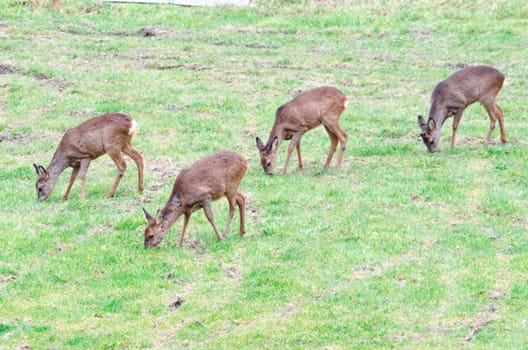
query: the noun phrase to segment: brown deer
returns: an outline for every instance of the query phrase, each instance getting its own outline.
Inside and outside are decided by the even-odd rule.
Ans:
[[[502,143],[507,143],[504,125],[503,112],[496,102],[496,98],[502,87],[505,77],[500,71],[488,66],[475,66],[460,70],[439,83],[435,88],[432,94],[428,122],[426,124],[422,116],[418,116],[418,123],[422,131],[421,136],[429,152],[433,152],[437,149],[440,137],[440,129],[447,118],[454,116],[452,127],[452,135],[450,148],[455,149],[456,132],[464,110],[469,105],[477,101],[486,109],[490,119],[490,125],[484,143],[489,144],[491,135],[498,119],[499,123]]]
[[[118,169],[118,174],[107,196],[113,197],[127,166],[122,154],[124,153],[131,157],[137,165],[138,173],[138,191],[143,191],[143,156],[131,145],[131,139],[135,133],[136,123],[132,118],[124,114],[112,112],[87,120],[76,127],[66,131],[47,169],[40,165],[33,164],[38,176],[36,184],[38,200],[46,200],[52,192],[58,177],[68,166],[73,168],[67,189],[63,197],[65,201],[79,172],[81,176],[81,199],[86,198],[86,174],[91,161],[106,153],[111,157]]]
[[[223,240],[226,236],[237,204],[240,215],[240,226],[239,235],[242,236],[245,232],[244,220],[245,216],[245,198],[238,190],[239,185],[247,169],[247,162],[243,157],[233,152],[223,151],[202,159],[193,164],[190,168],[181,171],[175,181],[172,192],[166,205],[154,218],[144,209],[143,210],[148,224],[144,231],[144,247],[155,247],[162,241],[170,228],[183,213],[184,217],[183,228],[177,245],[182,246],[186,228],[192,213],[198,209],[203,208],[206,216],[213,228],[219,240]],[[229,204],[229,211],[223,235],[219,233],[214,221],[211,202],[226,196]]]
[[[60,0],[53,0],[53,6],[55,11],[58,11],[59,9]]]
[[[266,174],[273,174],[277,157],[277,150],[282,140],[291,140],[288,149],[285,164],[282,170],[283,174],[287,173],[288,164],[293,150],[297,150],[299,168],[303,167],[300,148],[300,140],[304,133],[318,126],[323,124],[331,140],[331,147],[324,168],[328,168],[339,141],[341,146],[335,167],[339,168],[342,162],[348,136],[339,124],[339,118],[348,105],[347,97],[334,87],[322,86],[302,93],[290,101],[279,107],[276,112],[275,120],[266,145],[256,136],[256,142],[257,148],[260,153],[261,164]]]

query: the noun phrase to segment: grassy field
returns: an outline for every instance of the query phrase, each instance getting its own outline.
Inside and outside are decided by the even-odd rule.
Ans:
[[[500,1],[347,1],[340,2],[260,1],[250,8],[199,8],[65,0],[59,13],[51,11],[51,1],[3,0],[0,9],[0,349],[326,349],[520,349],[528,347],[528,179],[526,155],[528,151],[528,121],[526,113],[528,6],[524,0]],[[247,196],[247,234],[238,238],[238,213],[225,242],[219,242],[202,212],[193,214],[183,248],[175,247],[183,222],[179,219],[158,249],[143,249],[144,218],[141,207],[153,212],[165,205],[178,172],[200,158],[223,149],[234,150],[248,159],[249,169],[239,189]],[[88,173],[86,201],[79,200],[80,184],[76,183],[68,201],[60,200],[71,172],[63,172],[51,197],[46,202],[36,202],[34,162],[47,166],[65,130],[107,111],[122,111],[138,120],[139,132],[133,143],[146,157],[146,191],[138,195],[136,169],[131,159],[115,198],[105,199],[117,169],[106,155],[93,162]],[[321,127],[303,137],[304,170],[299,170],[294,156],[287,175],[265,176],[260,166],[254,136],[267,139],[276,108],[300,92],[321,85],[333,85],[349,96],[350,104],[340,121],[350,136],[342,168],[322,171],[330,141]],[[504,111],[508,144],[501,145],[497,129],[489,146],[482,144],[489,122],[484,108],[474,104],[466,110],[459,129],[457,149],[449,150],[450,120],[444,127],[439,152],[429,155],[420,139],[416,116],[428,112],[430,95],[436,83],[462,67],[474,64],[492,64],[508,77],[497,101]],[[225,199],[213,204],[217,224],[223,228],[228,208]],[[287,143],[282,143],[277,166],[283,165]]]

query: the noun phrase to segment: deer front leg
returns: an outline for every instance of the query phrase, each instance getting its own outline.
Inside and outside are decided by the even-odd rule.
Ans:
[[[186,230],[191,214],[190,212],[184,212],[184,220],[182,230],[179,241],[178,242],[178,247],[181,247],[183,244],[183,242]]]
[[[290,143],[287,150],[287,155],[284,167],[283,166],[282,173],[284,174],[288,173],[287,172],[288,165],[293,151],[297,146],[297,145],[300,141],[302,134],[295,134],[291,139]]]
[[[455,148],[456,140],[456,133],[462,116],[463,110],[462,108],[456,110],[452,126],[452,136],[451,141],[450,148],[453,149]]]
[[[63,200],[67,200],[71,189],[76,178],[79,172],[80,168],[80,166],[75,166],[72,171],[67,189],[63,196]]]
[[[301,142],[300,138],[296,146],[296,148],[298,159],[298,166],[301,170],[303,167],[303,166],[301,154],[300,148]]]
[[[82,158],[80,162],[80,166],[81,186],[81,191],[80,198],[85,200],[86,196],[86,176],[88,169],[91,160],[88,158]]]

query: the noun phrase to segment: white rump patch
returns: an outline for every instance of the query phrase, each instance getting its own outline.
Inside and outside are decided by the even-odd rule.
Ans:
[[[133,135],[136,131],[137,127],[137,123],[136,121],[132,119],[132,124],[131,128],[130,128],[128,133],[129,135]]]
[[[347,108],[349,103],[348,99],[346,99],[344,103],[344,108],[346,109]]]

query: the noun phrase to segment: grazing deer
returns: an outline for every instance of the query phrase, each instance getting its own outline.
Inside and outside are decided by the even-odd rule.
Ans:
[[[226,236],[237,204],[240,215],[240,226],[239,235],[242,236],[245,232],[244,222],[245,212],[245,198],[238,190],[239,185],[247,169],[247,162],[243,157],[233,152],[223,151],[202,159],[193,164],[190,168],[181,171],[175,181],[172,192],[166,205],[154,218],[143,208],[144,213],[148,224],[144,231],[144,247],[155,247],[162,241],[170,228],[180,216],[184,215],[183,226],[178,245],[182,246],[186,228],[192,213],[198,209],[203,208],[206,216],[213,228],[219,240],[223,240]],[[229,211],[225,228],[222,236],[219,232],[214,221],[211,202],[226,196],[229,204]]]
[[[422,116],[418,116],[418,123],[422,131],[421,136],[429,152],[434,152],[437,148],[440,137],[440,129],[447,118],[454,116],[452,127],[452,135],[450,147],[455,149],[456,132],[464,110],[469,105],[477,101],[486,109],[490,119],[490,126],[485,139],[485,144],[489,144],[491,135],[498,119],[499,123],[502,143],[507,143],[504,125],[503,112],[496,102],[496,98],[502,87],[505,77],[500,71],[488,66],[473,66],[456,72],[438,84],[432,94],[429,118],[426,124]]]
[[[81,176],[81,199],[86,198],[86,191],[85,187],[87,170],[91,161],[106,153],[111,157],[118,169],[118,174],[107,196],[113,196],[126,169],[127,165],[121,153],[124,153],[131,157],[137,165],[138,173],[138,191],[143,191],[143,156],[131,145],[131,139],[135,133],[136,123],[131,117],[121,113],[108,113],[83,122],[75,128],[67,130],[62,138],[49,166],[45,168],[40,165],[33,164],[38,176],[36,184],[38,199],[43,200],[47,199],[53,190],[58,177],[68,166],[73,168],[67,189],[63,197],[65,201],[79,172]]]
[[[53,0],[53,6],[55,11],[58,11],[59,9],[60,0]]]
[[[281,140],[291,140],[288,149],[285,164],[282,170],[283,175],[287,172],[288,165],[293,149],[297,150],[299,168],[303,168],[300,149],[300,140],[305,132],[323,124],[331,140],[331,147],[324,168],[329,167],[339,141],[341,143],[336,165],[338,169],[342,162],[348,136],[339,124],[339,118],[348,105],[347,97],[334,87],[323,86],[302,93],[277,109],[274,123],[269,136],[268,142],[264,145],[260,138],[256,137],[256,143],[260,156],[261,164],[266,174],[273,174],[277,157],[277,151]]]

